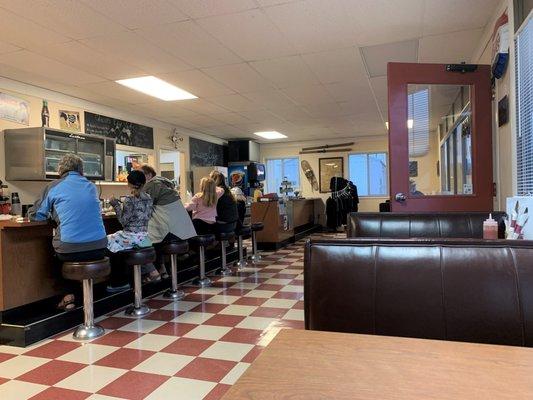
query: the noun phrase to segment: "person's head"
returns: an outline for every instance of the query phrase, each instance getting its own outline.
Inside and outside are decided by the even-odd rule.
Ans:
[[[70,153],[63,156],[59,162],[58,167],[58,172],[59,176],[63,176],[65,174],[69,172],[76,172],[83,176],[83,162],[81,158],[74,154]]]
[[[217,201],[216,186],[215,182],[212,178],[205,177],[200,180],[200,197],[202,198],[203,202],[206,207],[210,207],[215,206]]]
[[[138,197],[143,187],[146,182],[146,178],[144,172],[140,170],[134,170],[129,173],[129,174],[127,178],[129,188],[131,189],[133,195],[137,196]]]
[[[140,169],[144,174],[146,178],[146,181],[150,181],[152,179],[157,176],[155,169],[149,165],[145,164],[140,167]]]
[[[239,187],[233,187],[232,189],[231,187],[231,192],[236,200],[239,201],[246,201],[246,197],[243,192]]]
[[[220,171],[214,170],[210,173],[209,177],[214,180],[217,187],[220,187],[225,189],[227,187],[226,182],[225,176]]]

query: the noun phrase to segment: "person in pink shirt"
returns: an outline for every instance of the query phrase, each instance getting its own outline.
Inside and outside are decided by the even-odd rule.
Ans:
[[[214,233],[215,231],[217,212],[216,208],[218,200],[224,193],[223,189],[217,187],[215,182],[212,178],[203,177],[200,182],[200,192],[194,195],[190,203],[185,204],[185,208],[189,211],[192,211],[192,221],[198,235]]]

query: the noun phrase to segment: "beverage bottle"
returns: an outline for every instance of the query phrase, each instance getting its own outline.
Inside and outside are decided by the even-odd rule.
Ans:
[[[14,215],[22,215],[22,206],[17,192],[13,192],[11,198],[11,214]]]
[[[492,218],[492,214],[489,214],[489,218],[483,222],[483,239],[498,239],[498,225],[497,221]]]
[[[48,108],[48,104],[47,100],[43,100],[43,104],[41,112],[42,126],[45,127],[49,127],[49,125],[50,113]]]

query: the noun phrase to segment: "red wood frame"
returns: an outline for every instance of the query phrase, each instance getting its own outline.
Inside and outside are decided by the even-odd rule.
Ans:
[[[445,64],[388,63],[388,93],[390,194],[392,211],[399,212],[466,211],[492,211],[493,207],[492,125],[491,87],[490,78],[490,65],[478,65],[476,72],[447,72]],[[408,84],[430,84],[471,85],[472,121],[472,179],[474,191],[473,195],[410,196],[409,192],[408,149],[408,108],[407,97]],[[395,200],[396,193],[404,193],[408,199],[402,203]]]

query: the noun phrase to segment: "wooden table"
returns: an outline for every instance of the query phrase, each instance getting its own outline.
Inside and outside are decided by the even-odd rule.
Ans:
[[[282,330],[224,397],[223,400],[256,400],[260,399],[277,400],[281,399],[300,400],[334,399],[411,400],[438,400],[533,399],[533,349],[527,348],[365,335],[296,330]]]

